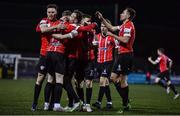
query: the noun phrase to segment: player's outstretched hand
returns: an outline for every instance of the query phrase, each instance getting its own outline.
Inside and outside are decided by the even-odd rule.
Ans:
[[[95,16],[99,18],[100,19],[102,19],[103,18],[102,14],[98,11],[96,11]]]
[[[113,35],[109,30],[108,32],[107,30],[106,35],[112,36]]]
[[[57,25],[57,29],[59,29],[63,30],[67,28],[65,25],[60,23],[60,24]]]
[[[77,36],[78,35],[78,31],[74,30],[72,30],[71,33],[73,37]]]
[[[152,58],[150,57],[148,57],[148,59],[150,62]]]

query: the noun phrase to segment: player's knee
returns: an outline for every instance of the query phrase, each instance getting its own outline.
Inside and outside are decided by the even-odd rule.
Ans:
[[[127,87],[128,85],[127,80],[127,76],[125,75],[123,76],[122,77],[120,81],[121,84],[121,88]]]
[[[38,73],[38,76],[36,82],[37,85],[41,85],[45,77],[45,75],[40,73]]]
[[[168,87],[171,83],[171,82],[170,79],[167,83]]]
[[[64,75],[59,73],[55,73],[56,79],[56,83],[64,84],[63,83],[63,79]]]
[[[111,73],[111,76],[110,78],[114,84],[115,82],[116,84],[116,80],[118,75],[115,73]]]
[[[83,88],[84,83],[83,79],[80,83],[80,88]]]
[[[92,80],[86,80],[86,88],[92,88]]]
[[[104,77],[100,77],[100,81],[99,85],[101,86],[105,86],[106,82],[106,78]]]
[[[105,85],[108,86],[109,84],[109,80],[110,79],[106,78],[106,82]]]
[[[155,83],[159,83],[160,79],[158,76],[156,79],[155,77]]]
[[[48,72],[47,77],[47,82],[49,83],[53,83],[54,79],[54,77],[50,74]]]
[[[80,81],[76,80],[75,83],[76,87],[79,88],[83,88],[84,82],[82,79],[81,81],[79,80]]]

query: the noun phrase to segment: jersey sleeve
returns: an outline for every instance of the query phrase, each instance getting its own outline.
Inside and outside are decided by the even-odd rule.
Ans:
[[[38,24],[36,28],[36,32],[41,32],[41,28],[44,27],[49,27],[50,26],[47,21],[48,20],[42,19],[39,24]]]
[[[171,62],[172,61],[168,56],[167,58],[168,62]]]
[[[132,36],[131,33],[132,30],[132,26],[128,24],[129,25],[125,25],[125,27],[123,31],[124,32],[123,36],[131,37]]]
[[[76,28],[74,27],[76,26],[74,26],[70,24],[65,24],[66,28],[67,29],[63,31],[66,33],[69,33]]]
[[[119,26],[115,26],[115,29],[116,27],[119,31],[121,28],[120,24]]]
[[[76,29],[78,32],[82,32],[87,31],[85,32],[90,31],[96,27],[96,24],[89,24],[91,25],[83,26],[77,26]]]
[[[161,57],[159,57],[154,61],[157,63],[159,63],[161,59]]]

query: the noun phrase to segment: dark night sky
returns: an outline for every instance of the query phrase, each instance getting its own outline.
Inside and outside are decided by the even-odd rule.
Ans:
[[[155,52],[156,48],[160,47],[164,47],[166,49],[166,53],[175,61],[175,63],[180,65],[179,43],[178,39],[180,38],[180,15],[179,11],[180,5],[180,0],[175,0],[167,1],[165,0],[161,1],[155,0],[113,0],[99,0],[101,1],[93,0],[88,0],[91,2],[87,4],[87,0],[73,0],[77,3],[71,2],[68,0],[52,0],[49,3],[48,0],[24,0],[24,2],[13,1],[7,0],[1,0],[0,3],[1,16],[0,21],[0,31],[1,35],[0,44],[0,51],[6,51],[3,48],[9,51],[14,52],[32,54],[38,55],[39,51],[40,45],[39,35],[35,31],[35,27],[39,20],[45,16],[45,8],[46,4],[51,3],[55,3],[59,5],[61,11],[67,9],[79,9],[87,13],[93,14],[97,10],[101,11],[102,13],[114,23],[114,3],[117,3],[119,6],[119,13],[126,7],[133,7],[137,12],[137,16],[134,21],[137,33],[136,37],[135,46],[134,45],[136,57],[137,56],[145,58]]]

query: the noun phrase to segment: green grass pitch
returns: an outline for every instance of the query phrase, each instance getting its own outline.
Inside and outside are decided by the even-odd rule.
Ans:
[[[1,79],[0,82],[0,115],[15,115],[13,114],[20,115],[53,115],[89,115],[119,115],[116,113],[119,108],[121,108],[121,100],[115,89],[113,85],[111,85],[111,91],[114,109],[107,111],[104,109],[100,110],[94,109],[93,113],[82,112],[78,112],[78,111],[70,113],[59,112],[47,111],[43,111],[43,103],[44,99],[43,94],[44,88],[42,88],[42,89],[39,101],[38,110],[34,112],[30,110],[32,102],[34,87],[35,80],[16,80],[18,81],[10,80],[5,80]],[[130,87],[130,99],[132,99],[131,103],[132,107],[131,111],[123,113],[126,115],[152,115],[156,114],[160,115],[161,114],[172,115],[177,114],[175,115],[180,115],[180,97],[174,101],[173,98],[174,95],[171,91],[170,95],[167,95],[164,89],[156,85],[132,85],[132,84],[128,87]],[[97,98],[99,87],[98,89],[98,84],[94,84],[93,87],[93,94],[91,103],[95,102]],[[64,91],[61,101],[62,106],[66,106],[67,102],[67,97],[65,92]],[[102,107],[105,107],[106,103],[106,99],[103,99]],[[177,89],[180,93],[180,87],[176,86]]]

